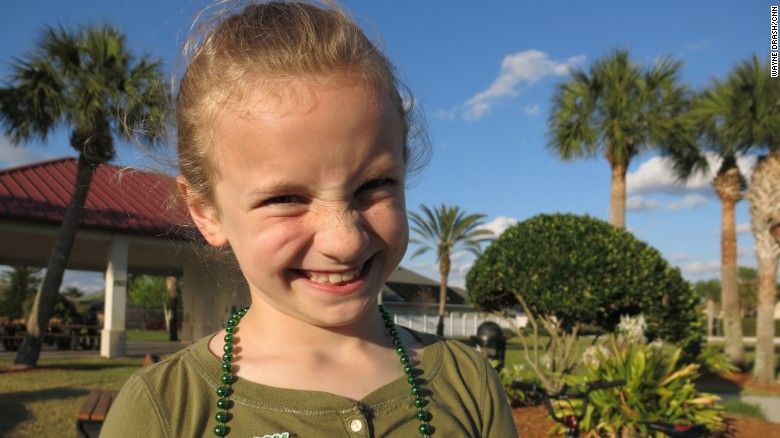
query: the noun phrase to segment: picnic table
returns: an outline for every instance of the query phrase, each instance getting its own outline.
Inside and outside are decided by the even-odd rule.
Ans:
[[[43,339],[44,343],[50,345],[56,345],[58,350],[75,350],[79,349],[88,350],[96,350],[100,348],[100,333],[101,327],[97,325],[53,323],[49,325]],[[5,324],[0,324],[0,340],[2,340],[3,348],[7,351],[17,351],[26,333],[26,328],[24,324],[20,323],[7,323]]]

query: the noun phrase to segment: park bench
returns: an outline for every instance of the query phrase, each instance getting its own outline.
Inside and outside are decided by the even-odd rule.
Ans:
[[[89,392],[87,396],[76,415],[76,425],[78,436],[81,438],[97,437],[104,421],[113,402],[117,395],[117,391],[95,389]],[[149,366],[161,360],[158,355],[147,354],[144,359],[143,367]]]

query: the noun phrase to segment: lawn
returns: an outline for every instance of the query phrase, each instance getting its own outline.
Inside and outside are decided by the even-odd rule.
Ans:
[[[130,376],[142,366],[142,359],[107,359],[96,357],[49,359],[43,358],[39,361],[40,367],[31,371],[19,372],[0,372],[0,437],[55,437],[75,435],[75,415],[89,390],[98,388],[118,390]],[[11,358],[0,359],[0,370],[8,368],[12,362]]]
[[[158,341],[165,342],[169,341],[169,333],[164,330],[127,330],[127,341]]]

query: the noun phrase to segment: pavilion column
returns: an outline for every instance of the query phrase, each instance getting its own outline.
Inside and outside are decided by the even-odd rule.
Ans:
[[[125,354],[126,344],[126,333],[125,329],[126,311],[127,281],[128,249],[128,242],[125,238],[114,236],[109,253],[105,279],[104,325],[101,334],[101,356],[109,358],[121,357]]]

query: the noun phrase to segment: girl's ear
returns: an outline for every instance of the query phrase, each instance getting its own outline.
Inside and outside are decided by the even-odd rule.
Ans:
[[[192,192],[193,191],[183,176],[179,176],[176,180],[178,190],[182,198],[186,203],[191,216],[195,224],[201,233],[210,245],[217,247],[225,246],[229,243],[223,231],[214,207],[205,202]]]

